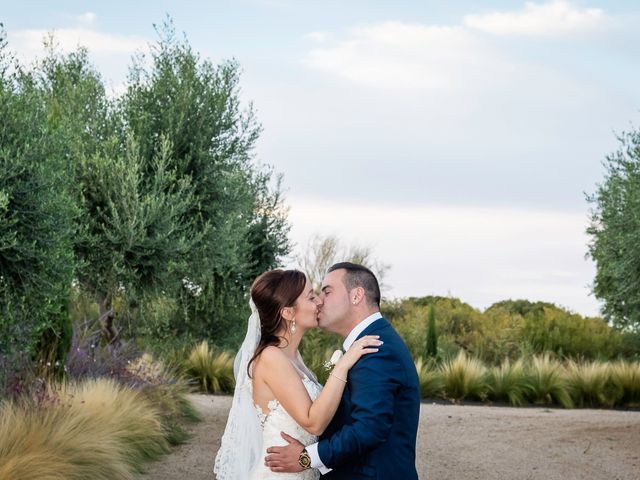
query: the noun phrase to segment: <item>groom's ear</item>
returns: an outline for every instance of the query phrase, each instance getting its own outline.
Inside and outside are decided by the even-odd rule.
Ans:
[[[349,298],[350,301],[353,305],[357,305],[361,303],[365,298],[365,290],[361,287],[356,287],[349,292],[350,300]]]

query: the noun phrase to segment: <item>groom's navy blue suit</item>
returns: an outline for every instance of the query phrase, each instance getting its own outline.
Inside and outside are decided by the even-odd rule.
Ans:
[[[415,466],[415,452],[420,400],[419,382],[413,360],[405,343],[387,320],[380,318],[370,325],[358,336],[378,335],[384,343],[377,352],[363,356],[349,371],[348,380],[338,410],[318,443],[318,453],[324,465],[334,470],[322,477],[323,480],[356,479],[382,479],[413,480],[418,478]]]

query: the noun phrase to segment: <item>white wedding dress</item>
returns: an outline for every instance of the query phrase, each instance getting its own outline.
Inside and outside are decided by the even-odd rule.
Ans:
[[[248,322],[246,336],[234,360],[234,374],[236,381],[233,400],[219,449],[214,462],[213,469],[217,480],[277,480],[284,479],[307,480],[316,480],[321,477],[317,470],[311,469],[298,473],[274,473],[264,465],[264,459],[267,455],[266,451],[268,447],[286,445],[286,441],[281,437],[280,432],[284,432],[297,439],[306,446],[316,442],[317,438],[306,431],[289,415],[277,400],[272,400],[268,406],[268,412],[263,412],[253,399],[253,383],[248,373],[248,366],[260,341],[260,322],[259,315],[254,303],[250,300],[251,315]],[[291,361],[312,401],[318,397],[322,388],[311,371],[306,367],[299,353],[296,361]]]
[[[268,405],[269,411],[265,414],[259,406],[255,405],[256,411],[262,427],[263,458],[267,456],[266,449],[272,446],[282,446],[287,444],[279,432],[284,432],[298,440],[306,446],[317,442],[317,437],[309,433],[300,426],[286,411],[278,401],[274,399]],[[279,473],[273,472],[261,461],[251,473],[250,480],[277,480],[281,479],[316,480],[320,478],[319,470],[311,469],[296,473]],[[303,383],[312,401],[316,399],[322,388],[319,383],[294,365],[301,377]]]

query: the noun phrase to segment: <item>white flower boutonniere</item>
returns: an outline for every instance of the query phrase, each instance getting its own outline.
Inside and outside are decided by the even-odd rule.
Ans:
[[[331,370],[337,363],[343,355],[343,351],[341,350],[336,350],[328,361],[325,362],[324,365],[325,370]]]

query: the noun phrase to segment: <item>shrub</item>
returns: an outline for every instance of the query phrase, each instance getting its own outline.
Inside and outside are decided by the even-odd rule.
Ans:
[[[622,396],[623,390],[621,386],[612,381],[611,365],[599,362],[579,363],[570,360],[566,367],[567,382],[570,394],[575,405],[579,407],[594,407],[601,406],[610,407],[616,404]]]
[[[183,368],[186,375],[195,380],[203,391],[211,393],[229,393],[233,391],[235,384],[235,380],[233,370],[234,357],[228,352],[217,352],[209,347],[207,341],[203,341],[193,348],[183,364]]]
[[[420,384],[421,398],[438,398],[442,397],[444,385],[442,374],[433,361],[425,361],[421,358],[418,358],[415,362],[415,364]]]
[[[435,312],[434,306],[430,304],[429,310],[427,328],[426,351],[428,357],[436,358],[438,354],[438,341],[436,325]]]
[[[74,379],[99,378],[107,377],[116,379],[125,384],[134,383],[140,380],[130,371],[129,365],[142,354],[132,341],[121,341],[116,344],[105,344],[101,339],[100,329],[97,321],[86,321],[75,323],[71,350],[67,358],[67,372],[70,378]]]
[[[140,391],[159,412],[162,425],[167,441],[172,445],[178,445],[187,441],[190,436],[184,427],[184,423],[193,423],[201,421],[201,417],[187,398],[187,394],[191,389],[185,382],[177,382],[172,384],[167,383],[154,386],[144,386]]]
[[[187,399],[187,395],[192,389],[187,378],[175,367],[168,367],[156,360],[148,353],[141,354],[133,342],[122,341],[117,345],[105,345],[100,340],[100,333],[94,322],[77,322],[74,332],[74,339],[71,352],[68,358],[67,367],[69,377],[77,380],[110,378],[124,386],[138,390],[158,409],[162,425],[168,441],[172,444],[182,443],[189,437],[183,427],[184,422],[198,421],[199,417]]]
[[[623,405],[630,407],[640,407],[640,363],[636,362],[629,362],[619,361],[611,364],[611,379],[612,383],[620,388],[622,393],[619,402]]]
[[[526,396],[532,391],[532,388],[525,371],[524,363],[521,359],[512,364],[507,358],[500,366],[490,368],[488,375],[488,382],[489,386],[488,391],[489,398],[493,400],[507,402],[515,406],[520,406],[524,404]]]
[[[146,353],[128,366],[129,372],[139,379],[137,386],[145,397],[159,410],[162,424],[169,444],[176,445],[184,442],[190,437],[182,425],[186,422],[192,423],[200,421],[200,416],[188,400],[187,395],[193,388],[186,378],[182,377],[177,370],[167,367],[161,362],[154,359],[152,355]]]
[[[167,445],[161,422],[160,413],[155,406],[144,397],[140,391],[120,385],[113,379],[97,379],[79,383],[62,384],[59,388],[60,401],[69,407],[75,415],[98,421],[102,435],[113,438],[123,446],[122,457],[132,469],[138,469],[142,462],[158,458],[163,453],[167,451]]]
[[[571,408],[573,405],[563,373],[562,366],[547,353],[535,356],[531,360],[527,373],[531,387],[529,398],[532,402],[541,404],[556,403],[566,408]]]
[[[7,479],[108,479],[133,479],[133,472],[140,472],[143,462],[156,458],[168,449],[158,410],[137,390],[120,385],[114,379],[101,379],[78,383],[67,383],[47,388],[47,396],[35,400],[6,401],[0,405],[0,478]]]
[[[444,392],[447,398],[457,401],[467,398],[485,400],[488,386],[485,366],[478,360],[473,358],[469,358],[464,352],[460,352],[456,358],[444,363],[441,369],[444,387]]]
[[[133,478],[127,464],[121,457],[122,445],[114,438],[101,435],[101,426],[99,420],[85,416],[79,416],[69,408],[62,408],[58,406],[39,407],[6,401],[0,407],[0,478],[13,480],[60,479],[78,480],[90,478],[98,480],[123,479]]]
[[[382,310],[405,340],[414,358],[426,357],[427,331],[424,320],[429,317],[429,309],[433,306],[438,337],[438,357],[444,361],[456,355],[460,349],[490,365],[498,366],[506,358],[514,361],[526,351],[531,354],[539,354],[550,351],[562,358],[582,358],[592,360],[614,359],[620,357],[627,359],[637,358],[640,351],[640,335],[629,332],[622,332],[613,328],[602,318],[585,317],[549,303],[520,300],[508,300],[496,303],[482,312],[455,298],[427,296],[419,298],[408,298],[383,303]]]
[[[10,353],[0,352],[0,398],[8,398],[12,399],[19,398],[22,394],[27,393],[31,385],[36,381],[35,370],[35,366],[30,357],[27,353],[15,351]]]

